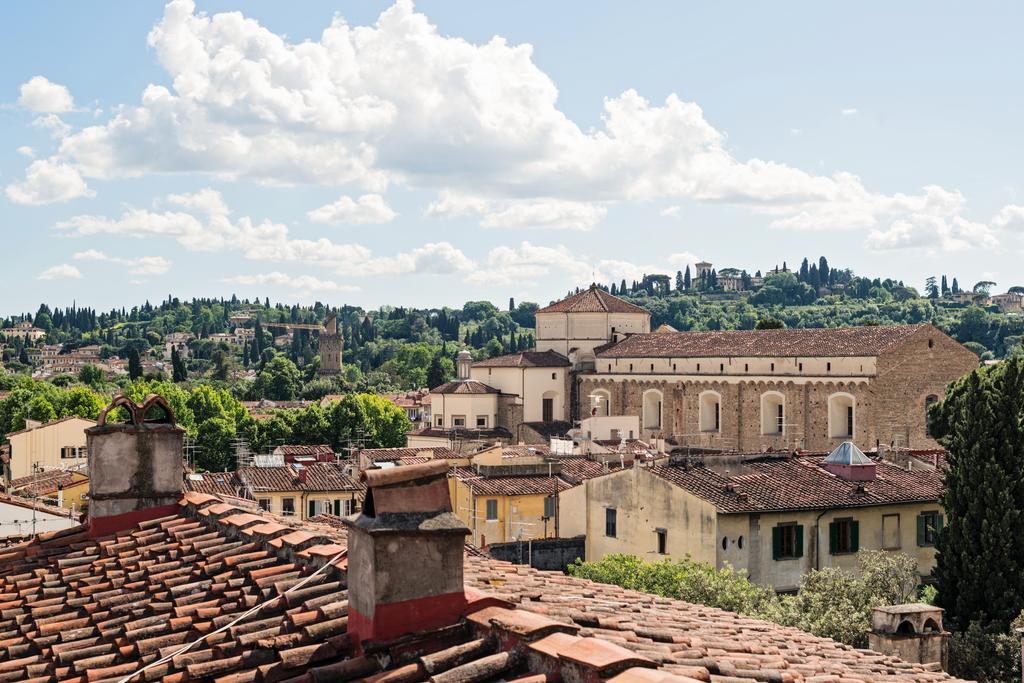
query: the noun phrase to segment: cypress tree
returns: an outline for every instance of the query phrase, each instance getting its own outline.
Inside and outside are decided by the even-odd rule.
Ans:
[[[128,370],[130,379],[134,380],[142,377],[143,373],[139,351],[134,347],[129,351],[128,364]]]
[[[947,618],[961,630],[976,621],[984,628],[1005,632],[1024,607],[1024,482],[1024,359],[1018,357],[972,373],[951,386],[944,401],[931,411],[931,432],[948,448],[948,468],[944,474],[944,489],[940,501],[945,511],[946,525],[938,532],[935,576],[938,582],[940,606],[945,607]]]
[[[692,282],[691,278],[691,274],[689,265],[687,265],[685,269],[684,276],[684,280],[683,282],[685,290],[689,290]]]

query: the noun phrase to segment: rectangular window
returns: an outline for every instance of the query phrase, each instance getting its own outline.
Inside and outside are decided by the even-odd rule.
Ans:
[[[829,528],[829,542],[830,554],[837,554],[856,553],[859,547],[859,522],[852,519],[839,519],[830,523]]]
[[[260,509],[266,511],[271,511],[271,499],[267,498],[258,498],[257,502]]]
[[[494,521],[498,520],[498,501],[495,499],[489,499],[485,501],[486,511],[486,521]]]
[[[555,517],[556,503],[557,499],[553,496],[548,496],[544,498],[544,509],[543,516],[546,518],[551,519]]]
[[[847,406],[847,436],[852,437],[854,433],[854,410],[853,406]]]
[[[831,372],[831,362],[827,362],[827,366],[826,370],[827,372]]]
[[[781,403],[777,407],[777,433],[781,434],[784,430],[784,407]]]
[[[923,547],[935,546],[939,534],[943,526],[944,519],[942,514],[937,511],[926,511],[917,516],[917,545]]]
[[[487,416],[483,415],[478,415],[476,418],[476,424],[477,428],[486,428],[488,425],[488,421]]]
[[[605,536],[615,538],[617,533],[617,510],[614,508],[606,508],[605,523]]]
[[[720,403],[716,402],[714,405],[714,430],[719,432],[720,428]]]
[[[84,447],[66,446],[61,448],[61,459],[72,459],[86,457],[86,448]]]
[[[795,523],[785,523],[775,526],[772,531],[773,555],[774,560],[796,559],[803,556],[803,526]]]
[[[356,511],[357,501],[353,499],[346,499],[342,501],[342,515],[347,516],[354,514]]]
[[[551,376],[552,381],[557,379],[557,374],[553,372]]]
[[[332,511],[335,516],[341,516],[341,505],[342,501],[339,499],[333,499],[333,509]]]
[[[667,531],[664,529],[656,529],[657,553],[664,555],[667,551]]]
[[[466,427],[466,420],[465,416],[452,416],[452,427]]]
[[[438,427],[442,427],[444,426],[443,419],[443,415],[440,415],[436,416],[436,426]]]
[[[553,421],[553,398],[542,398],[542,421],[547,422]]]
[[[900,548],[900,514],[886,514],[882,516],[882,548],[891,550]]]
[[[287,498],[283,498],[282,503],[282,514],[288,516],[295,514],[294,498],[289,497]]]
[[[319,511],[318,501],[312,500],[308,500],[308,518],[316,517]]]

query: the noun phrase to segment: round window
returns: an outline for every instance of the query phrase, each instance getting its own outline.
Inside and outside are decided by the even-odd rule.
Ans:
[[[739,536],[737,540],[737,544],[739,549],[743,549],[743,536]]]
[[[722,542],[722,548],[723,550],[727,550],[728,545],[728,541],[727,537],[723,537]]]

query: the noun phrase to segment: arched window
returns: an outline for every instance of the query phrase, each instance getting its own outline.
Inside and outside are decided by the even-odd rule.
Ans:
[[[643,427],[646,429],[661,429],[662,425],[662,404],[663,396],[660,391],[653,389],[649,389],[643,393]]]
[[[855,398],[851,394],[845,393],[837,393],[831,395],[828,400],[828,412],[829,436],[833,438],[850,438],[854,437],[856,404]]]
[[[939,397],[933,394],[926,397],[924,405],[925,433],[926,436],[930,437],[932,436],[930,428],[929,417],[930,407],[939,401]]]
[[[782,393],[775,391],[769,391],[761,395],[761,435],[780,435],[784,433],[785,415],[785,399]]]
[[[719,432],[721,424],[721,397],[719,393],[714,391],[709,390],[699,394],[699,425],[700,431],[707,432]]]
[[[591,394],[591,403],[593,416],[610,416],[610,392],[603,389],[596,389]]]

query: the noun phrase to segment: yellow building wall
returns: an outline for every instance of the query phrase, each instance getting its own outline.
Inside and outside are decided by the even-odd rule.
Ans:
[[[294,508],[294,517],[304,520],[309,518],[309,501],[330,501],[329,509],[325,508],[323,512],[334,514],[333,500],[341,500],[341,515],[346,516],[345,502],[352,499],[352,491],[322,492],[311,493],[294,491],[260,491],[253,494],[256,501],[262,505],[263,500],[269,500],[269,511],[278,514],[284,514],[284,499],[292,497]],[[350,503],[352,512],[358,511],[362,506],[357,495],[354,503]]]
[[[451,477],[449,483],[455,513],[472,532],[471,541],[474,545],[480,546],[493,543],[555,537],[555,519],[543,520],[545,493],[522,496],[500,496],[473,494],[470,483]],[[487,500],[497,500],[497,519],[491,520],[486,519]]]
[[[96,425],[94,421],[77,418],[42,426],[32,430],[10,436],[12,480],[33,474],[33,464],[37,463],[42,470],[62,469],[87,464],[87,457],[75,458],[61,458],[61,448],[71,446],[84,449],[86,445],[85,429]]]

